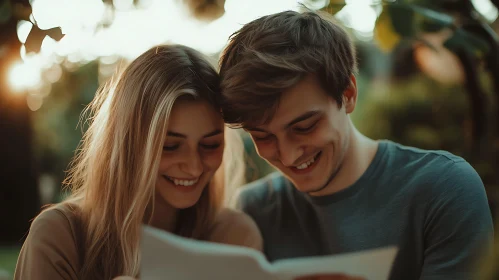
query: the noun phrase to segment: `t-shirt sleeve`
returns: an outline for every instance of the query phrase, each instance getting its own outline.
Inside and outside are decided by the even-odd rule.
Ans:
[[[77,247],[69,220],[63,213],[56,209],[50,209],[43,212],[32,222],[29,233],[22,247],[17,263],[14,278],[16,280],[45,279],[57,280],[62,279],[67,280],[78,279],[78,256]]]
[[[249,209],[251,205],[251,203],[248,203],[249,197],[249,192],[244,190],[244,188],[241,188],[236,192],[235,197],[236,201],[235,206],[236,209],[247,214],[250,214],[247,212],[251,212],[251,209]]]
[[[259,230],[254,221],[247,215],[241,212],[230,209],[223,209],[219,215],[213,231],[210,235],[210,241],[227,244],[247,247],[255,249],[259,251],[263,251],[263,241]]]
[[[437,280],[452,279],[456,280],[475,279],[473,273],[477,261],[487,248],[491,248],[493,240],[493,226],[491,214],[483,184],[477,172],[465,161],[454,161],[450,167],[445,169],[436,183],[431,199],[425,221],[424,234],[425,249],[424,254],[424,262],[420,280]]]
[[[274,199],[273,195],[275,192],[273,188],[274,186],[279,184],[280,177],[274,176],[276,174],[271,174],[271,175],[241,187],[235,192],[235,208],[240,211],[243,212],[253,218],[260,227],[261,218],[265,218],[266,212],[266,208],[272,203]]]

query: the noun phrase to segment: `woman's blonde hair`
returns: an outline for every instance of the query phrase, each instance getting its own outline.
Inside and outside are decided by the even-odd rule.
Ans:
[[[210,63],[199,53],[191,48],[179,45],[166,45],[152,48],[137,58],[119,75],[109,81],[98,91],[93,101],[86,109],[86,113],[90,113],[88,129],[84,135],[65,182],[71,189],[71,195],[64,203],[77,204],[82,226],[82,266],[80,279],[111,279],[119,275],[139,276],[140,263],[140,240],[141,224],[150,220],[154,206],[155,186],[163,142],[167,131],[168,119],[175,101],[180,97],[207,101],[219,111],[219,76]],[[210,183],[195,206],[179,211],[178,221],[175,233],[192,238],[203,239],[207,231],[213,224],[215,215],[223,203],[223,181],[221,185]]]

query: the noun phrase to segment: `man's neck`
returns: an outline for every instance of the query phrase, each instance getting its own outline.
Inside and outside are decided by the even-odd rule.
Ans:
[[[364,173],[372,162],[377,151],[378,147],[378,142],[371,139],[361,134],[350,121],[350,136],[347,143],[348,146],[342,162],[336,175],[329,183],[326,187],[319,191],[314,193],[309,194],[313,196],[323,196],[335,193],[345,189],[354,184]]]

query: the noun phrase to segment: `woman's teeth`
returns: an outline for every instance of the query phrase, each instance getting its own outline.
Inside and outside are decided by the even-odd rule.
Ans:
[[[197,183],[198,181],[198,179],[192,180],[182,180],[166,176],[166,177],[176,185],[185,186],[191,186]]]

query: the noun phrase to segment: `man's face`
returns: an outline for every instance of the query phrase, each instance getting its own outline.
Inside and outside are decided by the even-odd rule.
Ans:
[[[355,106],[356,98],[355,77],[352,76],[352,85],[344,93],[344,105],[339,109],[337,102],[324,91],[315,75],[308,75],[296,85],[282,94],[277,110],[269,123],[255,127],[249,126],[244,128],[250,133],[259,155],[270,164],[282,172],[296,187],[299,191],[313,193],[321,190],[327,186],[341,167],[349,142],[351,128],[348,114],[352,112]]]

